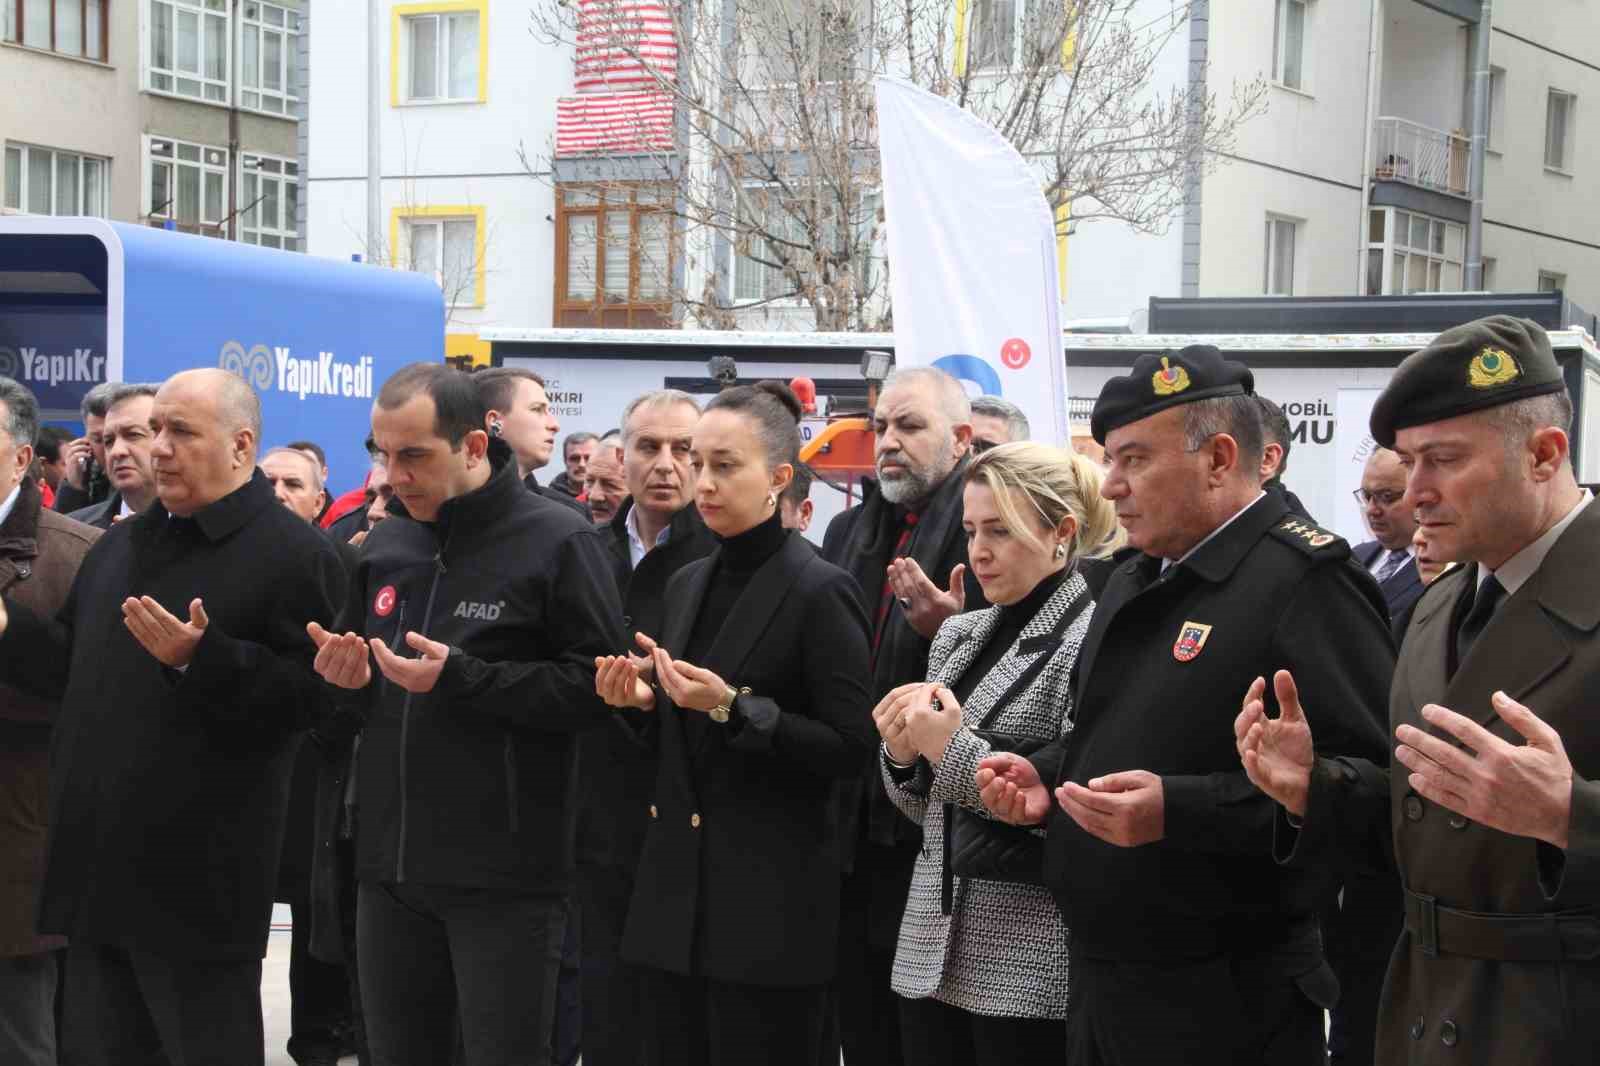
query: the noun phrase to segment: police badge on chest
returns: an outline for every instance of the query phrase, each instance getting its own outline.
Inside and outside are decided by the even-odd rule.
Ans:
[[[1180,662],[1190,662],[1198,656],[1207,642],[1213,626],[1193,621],[1184,621],[1173,649],[1174,658]]]

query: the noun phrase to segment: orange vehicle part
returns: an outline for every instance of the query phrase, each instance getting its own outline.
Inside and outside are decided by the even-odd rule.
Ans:
[[[869,421],[865,418],[855,417],[832,421],[801,448],[801,458],[817,475],[831,481],[853,481],[874,471],[874,439]]]

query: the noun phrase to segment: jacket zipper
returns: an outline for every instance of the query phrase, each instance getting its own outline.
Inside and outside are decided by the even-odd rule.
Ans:
[[[407,768],[409,721],[413,694],[408,691],[403,701],[402,718],[400,774],[400,829],[396,860],[396,883],[405,882],[405,856],[408,822],[408,801]],[[425,632],[431,615],[440,578],[446,571],[442,558],[442,546],[434,559],[435,567],[424,609],[421,631]],[[404,640],[404,629],[397,629],[396,646],[398,651]]]
[[[519,795],[517,765],[512,736],[508,732],[504,741],[504,757],[508,798],[508,813],[509,827],[512,834],[516,834],[519,829]]]

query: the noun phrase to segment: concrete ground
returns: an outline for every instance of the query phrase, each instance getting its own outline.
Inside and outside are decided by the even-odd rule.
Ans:
[[[266,1046],[266,1066],[295,1066],[286,1049],[291,1029],[289,978],[289,968],[291,937],[287,907],[281,906],[275,908],[267,955],[263,963],[262,1000]],[[341,1066],[355,1066],[357,1059],[352,1055],[340,1060]]]

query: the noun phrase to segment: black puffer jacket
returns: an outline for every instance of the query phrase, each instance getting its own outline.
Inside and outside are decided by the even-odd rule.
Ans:
[[[486,486],[445,503],[435,523],[411,521],[397,499],[390,507],[397,516],[374,527],[365,543],[342,625],[404,649],[404,633],[415,630],[453,649],[435,687],[426,694],[409,694],[377,673],[366,691],[358,767],[357,876],[364,881],[425,883],[516,890],[567,891],[573,860],[576,770],[575,731],[604,725],[608,712],[595,693],[593,660],[622,646],[620,602],[600,534],[571,509],[525,490],[503,442],[492,441],[490,455],[494,470]]]

